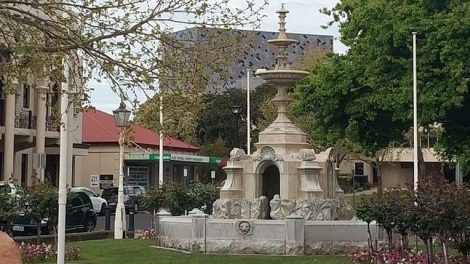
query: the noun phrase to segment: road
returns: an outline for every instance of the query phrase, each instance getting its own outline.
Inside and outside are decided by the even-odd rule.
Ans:
[[[152,223],[152,216],[146,212],[141,211],[139,214],[135,214],[134,217],[135,226],[135,230],[139,230],[151,227]],[[97,224],[95,230],[100,231],[100,230],[104,230],[105,224],[105,217],[103,216],[99,216],[97,220]],[[114,228],[114,215],[111,215],[111,230],[115,229]],[[129,225],[129,215],[127,215],[127,225]]]

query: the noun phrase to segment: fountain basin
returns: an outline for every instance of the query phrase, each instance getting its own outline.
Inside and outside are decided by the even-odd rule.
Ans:
[[[309,72],[305,71],[295,70],[257,70],[256,75],[260,77],[269,83],[275,84],[286,85],[292,84],[302,79],[308,75],[309,75]]]

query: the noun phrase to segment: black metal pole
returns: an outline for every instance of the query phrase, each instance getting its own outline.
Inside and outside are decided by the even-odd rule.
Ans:
[[[134,237],[135,225],[134,219],[135,213],[135,208],[131,208],[129,211],[129,224],[128,231],[129,237],[133,238]]]
[[[105,229],[106,231],[110,231],[111,230],[110,225],[110,207],[107,205],[105,208],[104,212],[105,216]]]
[[[234,116],[236,117],[236,146],[234,146],[238,148],[239,146],[239,119],[238,115]]]

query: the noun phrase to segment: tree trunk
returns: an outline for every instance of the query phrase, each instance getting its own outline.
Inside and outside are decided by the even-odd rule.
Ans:
[[[54,248],[55,252],[57,252],[58,236],[56,226],[53,226],[53,230],[54,242]]]
[[[376,168],[377,174],[377,182],[378,194],[380,198],[382,195],[383,190],[382,175],[382,170],[381,165],[382,167],[381,161],[376,160],[374,163],[374,167]]]
[[[440,238],[442,246],[443,252],[445,263],[446,264],[448,264],[448,251],[447,242],[446,242],[447,240],[445,235],[441,235]]]
[[[462,255],[463,255],[463,259],[465,264],[468,264],[468,256],[467,252],[463,252]]]
[[[389,252],[391,252],[393,248],[393,230],[389,229],[391,230],[387,230],[388,244]]]
[[[401,247],[403,252],[404,250],[409,248],[408,243],[408,235],[406,234],[401,234]]]
[[[37,224],[36,229],[37,227],[37,231],[36,242],[37,244],[41,244],[40,243],[41,230],[40,221],[38,221]]]
[[[371,238],[370,226],[370,222],[367,222],[367,226],[368,238],[368,245],[370,249],[371,253],[372,252],[374,251],[372,237]]]
[[[429,249],[430,247],[429,254],[429,259],[430,259],[429,263],[432,263],[430,264],[434,263],[434,258],[433,253],[434,255],[433,248],[433,238],[431,238],[433,237],[429,238]]]
[[[425,244],[427,256],[427,260],[429,264],[433,263],[431,261],[430,253],[431,255],[431,250],[429,246],[429,240],[427,239],[423,239],[424,244]]]

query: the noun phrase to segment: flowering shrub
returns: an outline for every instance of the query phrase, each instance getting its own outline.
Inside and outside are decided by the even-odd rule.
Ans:
[[[427,257],[427,253],[424,251],[404,250],[403,252],[397,249],[392,251],[384,250],[376,251],[372,252],[367,250],[357,251],[347,254],[354,264],[429,264]],[[449,257],[449,264],[464,264],[463,258],[459,257]],[[437,254],[434,257],[434,264],[443,264],[445,263],[443,255]]]
[[[40,244],[34,244],[26,243],[22,242],[21,244],[17,244],[21,254],[24,263],[37,263],[54,260],[56,257],[56,253],[52,244],[48,244],[44,243]],[[80,256],[80,249],[77,247],[70,247],[66,249],[65,258],[67,261],[71,261],[78,260]]]
[[[148,229],[140,230],[136,230],[134,237],[137,239],[150,240],[154,240],[156,237],[156,233],[154,228],[146,228]]]

